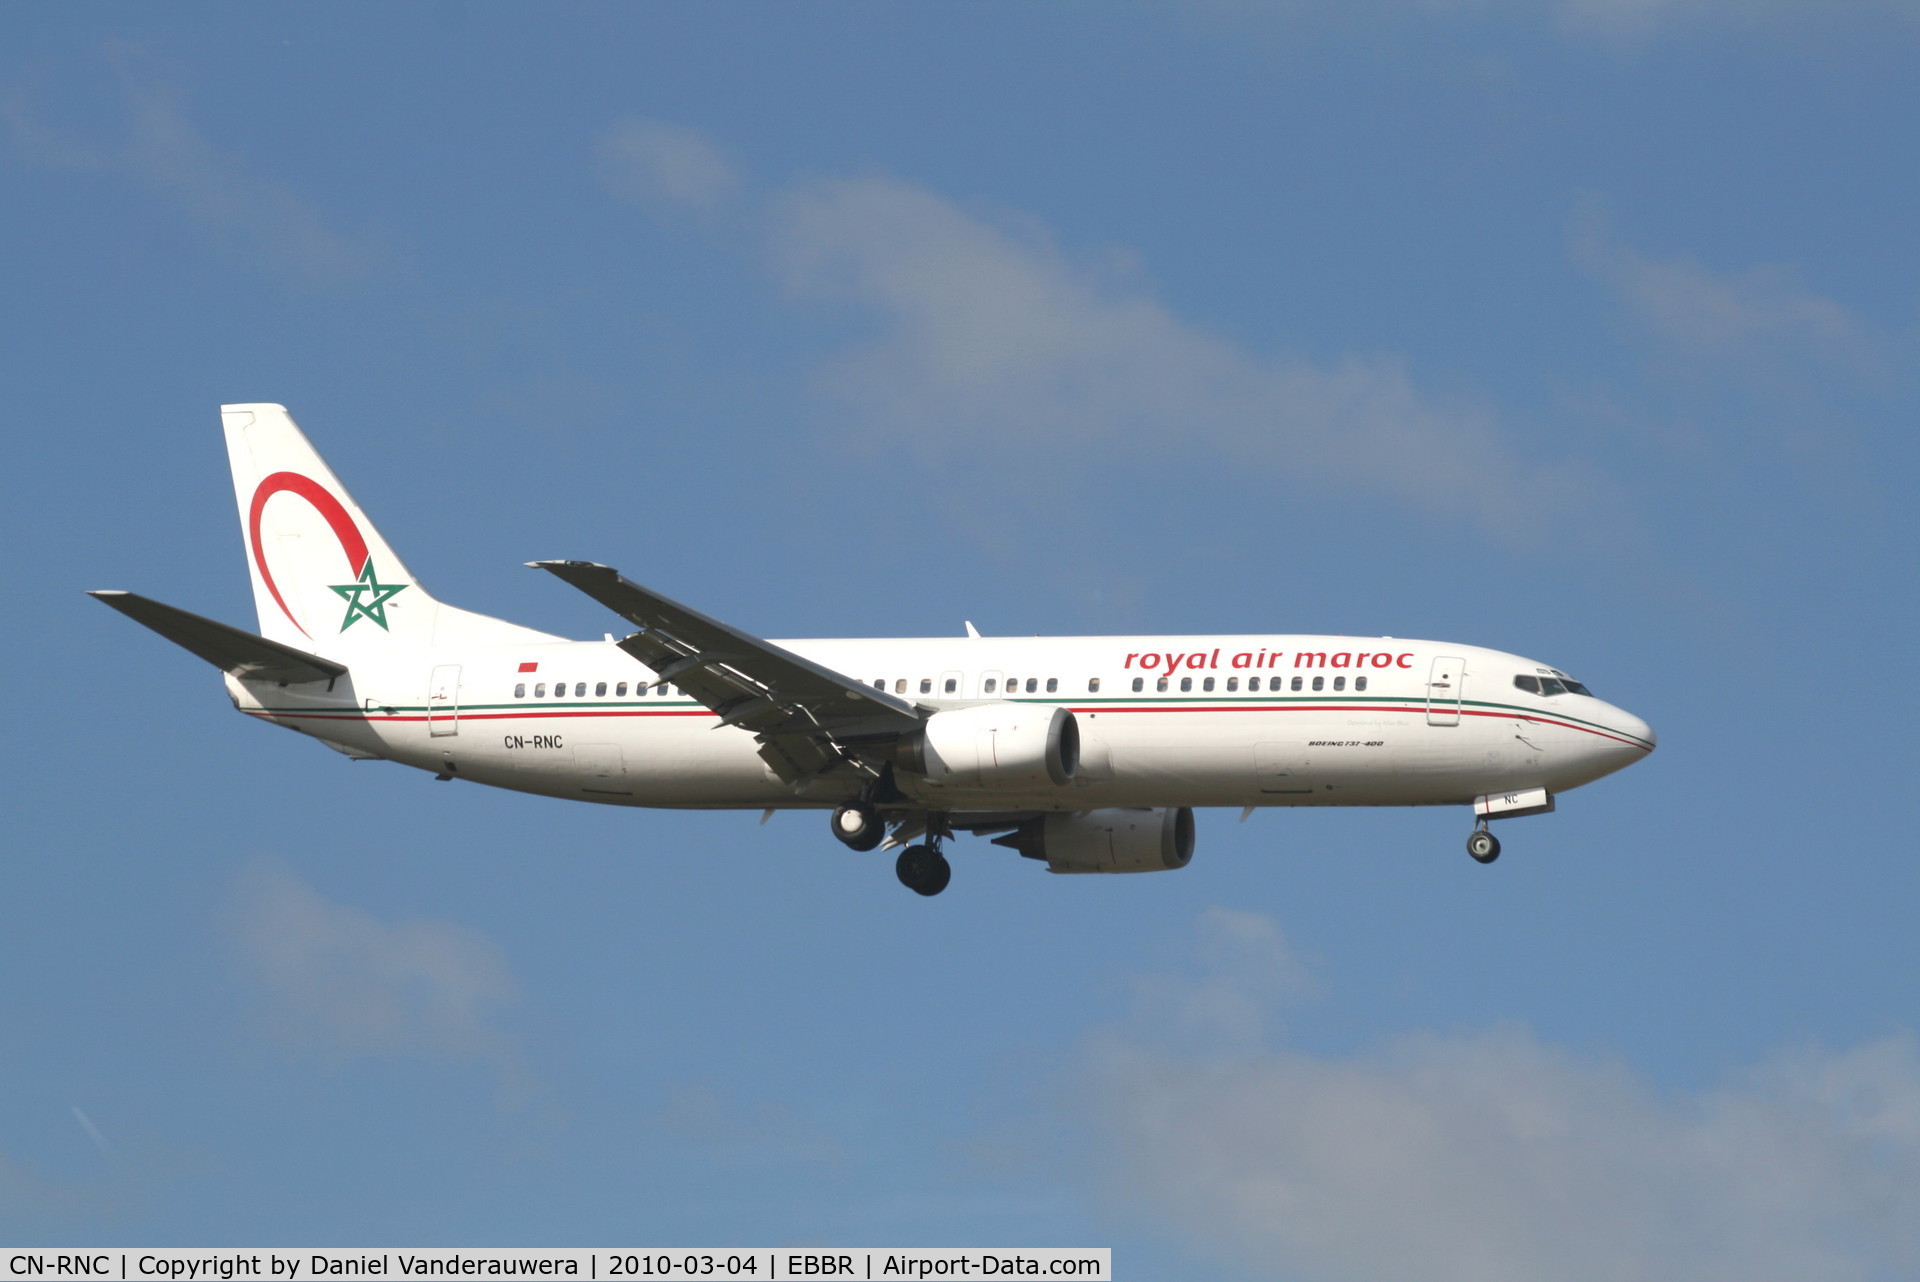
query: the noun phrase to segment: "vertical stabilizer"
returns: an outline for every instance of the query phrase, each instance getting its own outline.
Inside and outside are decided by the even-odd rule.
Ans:
[[[539,637],[543,634],[442,605],[421,586],[300,431],[285,408],[276,404],[224,405],[221,410],[261,634],[272,640],[332,656],[384,645],[416,646]]]

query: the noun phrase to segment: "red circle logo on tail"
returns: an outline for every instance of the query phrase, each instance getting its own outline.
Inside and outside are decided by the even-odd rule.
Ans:
[[[351,575],[358,581],[369,570],[370,555],[365,539],[353,519],[336,497],[314,480],[298,473],[282,471],[269,475],[260,482],[251,500],[248,527],[251,553],[256,567],[272,598],[289,620],[305,637],[311,635],[292,614],[275,581],[265,556],[261,533],[263,514],[268,500],[277,493],[288,492],[303,498],[325,519],[345,554]],[[356,616],[350,607],[347,623],[351,623]]]

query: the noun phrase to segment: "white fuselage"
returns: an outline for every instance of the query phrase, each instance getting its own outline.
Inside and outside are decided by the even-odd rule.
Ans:
[[[1528,659],[1477,647],[1396,638],[1260,636],[800,640],[777,643],[808,659],[936,712],[1006,699],[1065,706],[1079,723],[1082,761],[1071,784],[1014,793],[956,788],[905,772],[896,781],[913,803],[938,811],[1078,811],[1107,807],[1465,804],[1484,794],[1534,788],[1560,793],[1636,762],[1654,747],[1650,727],[1622,709],[1586,694],[1532,694],[1513,679],[1553,671]],[[758,755],[754,738],[672,688],[644,689],[655,675],[610,642],[531,641],[392,651],[357,661],[332,687],[226,679],[241,711],[310,734],[354,755],[377,756],[480,783],[577,800],[654,807],[763,808],[832,806],[855,797],[860,780],[830,775],[796,786],[781,782]]]

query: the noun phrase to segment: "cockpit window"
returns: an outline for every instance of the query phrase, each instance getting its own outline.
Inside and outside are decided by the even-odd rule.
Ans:
[[[1541,669],[1542,673],[1551,673],[1551,675],[1519,675],[1514,678],[1514,685],[1519,689],[1544,696],[1555,696],[1566,693],[1593,697],[1590,690],[1583,684],[1568,677],[1556,670]]]

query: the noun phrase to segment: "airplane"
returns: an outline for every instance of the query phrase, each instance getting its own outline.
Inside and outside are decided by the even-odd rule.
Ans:
[[[678,809],[830,811],[830,832],[853,851],[895,850],[897,879],[922,897],[940,894],[951,880],[943,843],[969,831],[1065,874],[1161,871],[1187,867],[1195,847],[1194,808],[1319,806],[1472,806],[1468,854],[1487,865],[1501,854],[1489,821],[1552,812],[1557,795],[1638,762],[1656,747],[1652,728],[1554,667],[1484,647],[1382,637],[1291,635],[984,637],[969,623],[958,638],[764,640],[637,584],[606,565],[577,559],[528,562],[595,599],[634,629],[620,640],[573,641],[437,601],[392,550],[280,404],[227,404],[221,410],[258,619],[256,634],[123,590],[90,594],[221,670],[239,712],[310,736],[353,759],[385,759],[455,779],[581,802]]]

